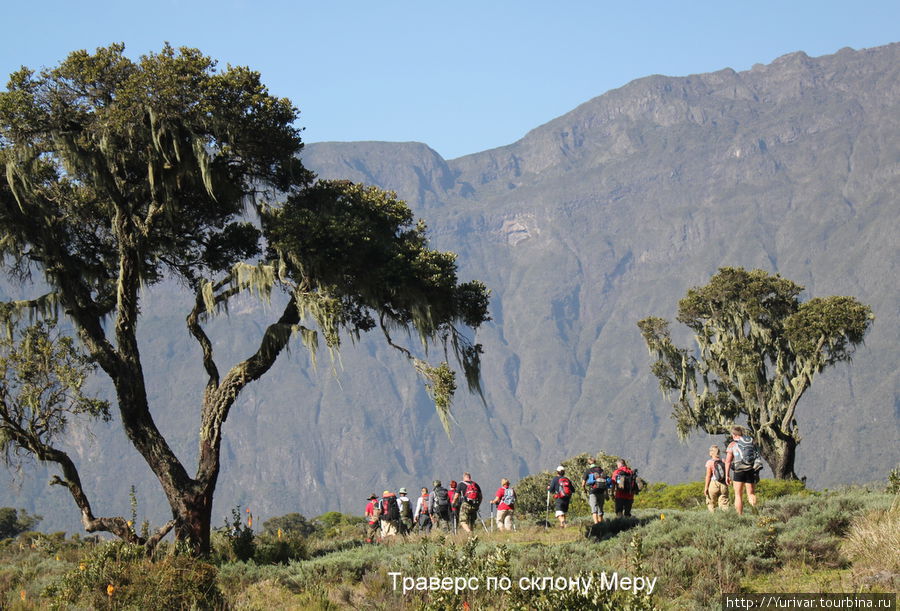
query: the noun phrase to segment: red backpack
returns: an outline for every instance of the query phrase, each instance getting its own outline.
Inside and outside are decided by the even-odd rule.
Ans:
[[[466,488],[464,492],[464,497],[465,501],[471,504],[476,504],[480,503],[481,499],[481,492],[479,486],[473,481],[468,481]]]
[[[574,490],[570,480],[564,476],[560,476],[557,483],[557,492],[554,498],[563,498],[570,497],[573,493]]]

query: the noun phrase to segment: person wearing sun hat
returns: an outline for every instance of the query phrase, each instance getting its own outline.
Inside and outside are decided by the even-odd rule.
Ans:
[[[367,522],[366,543],[375,543],[375,537],[379,530],[379,525],[377,501],[377,497],[373,492],[367,499],[368,502],[365,509],[365,515]]]
[[[413,526],[413,514],[411,501],[407,495],[407,488],[401,487],[398,491],[397,501],[399,506],[399,530],[401,535],[406,535],[412,532]]]

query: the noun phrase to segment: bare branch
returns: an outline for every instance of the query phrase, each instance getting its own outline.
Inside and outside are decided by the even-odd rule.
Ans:
[[[219,372],[213,357],[213,349],[212,344],[199,322],[200,316],[205,310],[204,300],[201,289],[197,293],[194,307],[186,319],[186,323],[191,335],[195,337],[200,345],[203,355],[203,365],[209,377],[206,388],[206,392],[210,392],[219,386]]]

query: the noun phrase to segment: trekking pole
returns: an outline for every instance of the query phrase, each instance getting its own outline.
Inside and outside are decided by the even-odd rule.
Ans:
[[[494,532],[495,523],[494,512],[495,506],[492,502],[491,507],[491,528],[491,532]]]
[[[549,530],[549,511],[550,497],[550,493],[548,489],[546,502],[545,523],[545,530]]]
[[[480,515],[480,508],[477,512],[478,517],[486,533],[490,533],[489,532],[485,524],[483,519]]]

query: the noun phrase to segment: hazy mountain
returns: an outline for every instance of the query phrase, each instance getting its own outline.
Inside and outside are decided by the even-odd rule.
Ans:
[[[900,217],[900,44],[815,58],[797,52],[744,72],[729,70],[685,77],[650,76],[609,92],[532,131],[515,144],[447,161],[420,143],[319,143],[306,146],[303,162],[322,176],[346,178],[396,190],[428,222],[435,245],[458,252],[463,278],[481,278],[492,288],[492,322],[482,329],[486,404],[460,394],[452,440],[445,436],[421,385],[404,361],[374,341],[346,345],[335,376],[326,361],[314,370],[301,347],[243,396],[226,426],[226,453],[215,515],[227,515],[230,505],[250,505],[262,519],[296,510],[311,516],[331,508],[359,514],[368,493],[459,477],[465,468],[484,485],[554,467],[565,456],[599,449],[629,457],[647,480],[677,482],[700,477],[710,439],[700,433],[682,445],[649,370],[650,360],[634,322],[649,314],[673,318],[678,299],[727,264],[777,272],[807,287],[807,296],[852,295],[872,306],[878,320],[850,366],[841,365],[818,378],[798,410],[802,433],[797,471],[817,487],[884,478],[899,459],[900,413],[898,252]],[[146,296],[143,330],[154,404],[168,416],[156,419],[186,456],[196,452],[196,417],[202,381],[197,348],[183,330],[189,300],[174,287],[161,287]],[[137,485],[140,509],[158,520],[165,515],[155,483],[114,424],[91,440],[79,437],[76,452],[99,511],[128,513],[128,486]],[[42,478],[0,496],[0,505],[25,506],[48,517],[48,525],[77,529],[72,502],[60,491],[47,492]],[[271,310],[249,301],[216,326],[219,350],[235,359],[247,354]],[[110,460],[121,465],[112,483],[90,467]]]

